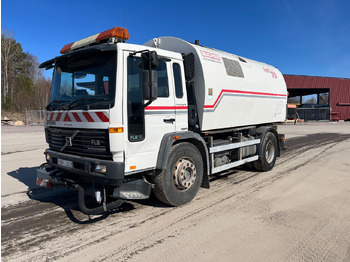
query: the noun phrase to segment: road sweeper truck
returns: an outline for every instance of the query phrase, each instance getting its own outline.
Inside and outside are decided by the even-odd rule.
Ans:
[[[192,43],[173,37],[159,37],[140,45],[125,43],[130,38],[127,29],[116,27],[64,46],[61,51],[61,55],[41,64],[39,68],[54,69],[45,127],[46,140],[49,146],[45,152],[46,162],[37,169],[37,185],[45,187],[64,186],[77,190],[80,210],[86,214],[98,214],[120,206],[125,200],[148,199],[152,190],[159,200],[168,205],[179,206],[190,202],[196,195],[200,187],[209,188],[209,176],[246,164],[259,171],[270,171],[284,146],[284,135],[277,132],[276,123],[285,120],[287,95],[286,84],[280,71],[273,66],[200,45],[198,41]],[[92,207],[86,204],[88,196],[98,202]]]

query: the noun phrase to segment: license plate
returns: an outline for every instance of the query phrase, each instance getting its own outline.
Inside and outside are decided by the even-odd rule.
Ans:
[[[73,168],[73,161],[66,160],[60,159],[58,157],[57,161],[58,165],[69,168]]]

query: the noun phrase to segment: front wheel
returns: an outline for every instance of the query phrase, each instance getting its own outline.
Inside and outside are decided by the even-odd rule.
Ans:
[[[274,167],[277,156],[277,146],[278,146],[276,137],[273,133],[269,132],[264,136],[264,137],[261,143],[260,151],[258,160],[254,162],[254,166],[257,170],[262,171],[268,171],[272,169]]]
[[[189,203],[196,195],[202,182],[203,176],[203,162],[200,151],[192,144],[187,142],[184,142],[173,146],[169,155],[167,168],[156,175],[153,180],[155,185],[153,191],[157,198],[164,203],[173,206],[180,206]]]

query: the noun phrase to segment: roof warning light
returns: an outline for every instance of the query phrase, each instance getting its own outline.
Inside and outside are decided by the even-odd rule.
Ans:
[[[63,54],[76,49],[107,39],[114,37],[118,39],[119,40],[124,41],[129,39],[129,34],[127,30],[127,29],[120,27],[115,27],[113,28],[105,31],[86,38],[80,40],[66,45],[61,49],[60,53]]]

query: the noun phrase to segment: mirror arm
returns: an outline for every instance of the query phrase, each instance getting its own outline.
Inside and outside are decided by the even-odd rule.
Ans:
[[[148,69],[149,73],[149,89],[152,85],[152,74],[151,63],[151,59],[149,59],[149,71]]]
[[[145,108],[150,105],[153,101],[154,100],[150,100],[144,104],[144,108]]]
[[[149,52],[149,50],[142,50],[140,51],[130,52],[129,55],[132,56],[136,55],[138,53],[142,53]]]
[[[152,71],[151,69],[147,70],[149,71],[149,87],[153,86],[152,85]],[[144,108],[145,108],[150,105],[153,101],[154,100],[150,100],[144,104]],[[151,58],[149,61],[149,68],[151,68]]]

